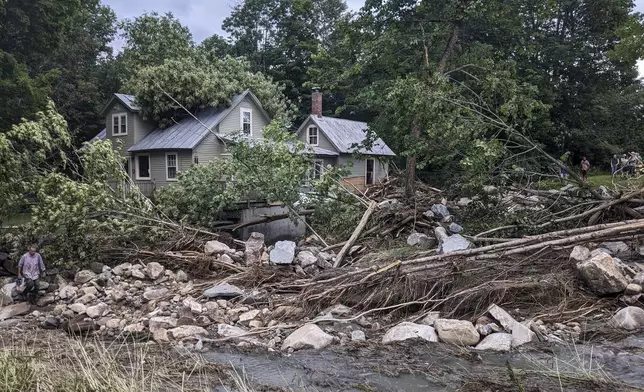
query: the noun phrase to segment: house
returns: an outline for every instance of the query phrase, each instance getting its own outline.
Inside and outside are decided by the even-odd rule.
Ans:
[[[316,179],[320,177],[325,167],[342,165],[349,166],[351,171],[344,181],[349,189],[361,191],[383,179],[388,176],[389,160],[395,156],[394,152],[380,138],[376,139],[370,148],[358,147],[366,140],[368,127],[367,123],[343,119],[322,116],[322,93],[315,91],[312,95],[312,108],[311,113],[298,129],[297,136],[315,156],[312,166],[310,177]]]
[[[119,145],[122,155],[127,158],[124,168],[144,195],[150,195],[158,188],[171,184],[177,180],[179,173],[188,169],[191,165],[207,162],[215,158],[226,155],[225,146],[221,139],[229,135],[242,131],[252,139],[263,139],[263,128],[270,122],[270,118],[255,95],[248,90],[233,97],[230,104],[223,107],[204,109],[194,114],[198,119],[188,117],[164,129],[157,128],[153,123],[143,120],[134,96],[123,94],[114,94],[100,114],[105,117],[106,128],[93,139],[108,139]]]

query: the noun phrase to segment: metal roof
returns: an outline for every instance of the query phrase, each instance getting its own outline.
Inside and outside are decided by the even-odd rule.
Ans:
[[[340,153],[360,153],[370,155],[395,156],[395,154],[385,143],[381,138],[376,139],[372,146],[369,150],[363,147],[357,148],[352,145],[359,145],[365,141],[368,127],[367,123],[330,117],[320,117],[311,115],[310,117]]]
[[[140,108],[135,102],[135,96],[126,94],[115,93],[114,95],[130,110],[135,112],[140,110]]]
[[[104,141],[106,138],[106,133],[107,135],[106,128],[103,129],[103,130],[99,132],[96,136],[89,141],[91,143],[97,141]]]
[[[192,117],[186,118],[164,129],[157,129],[153,131],[140,141],[127,150],[131,152],[154,150],[185,149],[193,149],[209,134],[212,129],[218,125],[229,112],[231,108],[237,105],[249,92],[247,91],[232,98],[231,105],[226,107],[212,108],[205,109],[195,114],[199,121]],[[205,124],[208,128],[207,130],[201,123]]]
[[[334,151],[329,150],[314,146],[307,146],[309,147],[313,154],[317,155],[326,156],[339,156],[339,153]]]

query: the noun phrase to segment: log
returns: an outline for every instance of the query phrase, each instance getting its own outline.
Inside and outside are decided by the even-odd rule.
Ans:
[[[291,214],[287,213],[282,213],[284,214],[279,214],[270,216],[266,216],[256,219],[236,224],[216,227],[217,230],[236,230],[253,225],[265,223],[289,218]],[[313,214],[316,210],[303,210],[296,213],[301,216],[305,216]]]
[[[377,203],[372,200],[369,206],[358,225],[349,239],[344,245],[336,257],[333,267],[337,268],[341,263],[346,254],[350,249],[358,238],[364,229],[370,217],[377,207]]]

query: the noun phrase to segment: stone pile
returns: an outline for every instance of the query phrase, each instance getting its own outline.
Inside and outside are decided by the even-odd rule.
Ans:
[[[439,254],[465,250],[473,247],[472,243],[460,234],[465,229],[454,221],[455,219],[446,204],[448,202],[444,199],[442,204],[433,204],[430,209],[423,213],[423,217],[427,220],[431,221],[434,228],[433,233],[429,234],[417,232],[413,232],[407,237],[407,245],[424,249],[436,248]],[[458,202],[456,207],[458,209]]]

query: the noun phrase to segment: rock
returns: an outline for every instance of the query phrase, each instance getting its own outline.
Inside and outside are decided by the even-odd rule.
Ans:
[[[512,347],[512,335],[507,333],[492,333],[484,338],[475,348],[477,350],[488,350],[493,351],[508,352]]]
[[[88,316],[92,318],[96,318],[104,316],[109,312],[109,306],[106,304],[102,302],[94,306],[87,307],[85,312]]]
[[[97,277],[97,274],[90,270],[82,270],[78,272],[77,272],[74,279],[75,283],[80,284],[84,284]]]
[[[629,306],[618,311],[613,317],[611,321],[612,326],[623,329],[628,330],[635,330],[639,329],[644,328],[644,309],[637,307],[633,306]]]
[[[595,250],[591,251],[591,257],[602,254],[606,254],[611,255],[611,252],[607,249],[603,248],[599,248],[597,249],[593,249]]]
[[[460,199],[456,201],[456,205],[459,207],[466,207],[473,202],[473,200],[469,198],[465,197],[461,197]]]
[[[188,281],[188,277],[187,274],[182,270],[178,270],[175,276],[177,282],[186,282]]]
[[[336,317],[346,317],[352,314],[354,312],[351,308],[346,306],[342,304],[336,304],[324,310],[322,313]]]
[[[401,205],[400,201],[396,199],[386,199],[379,203],[378,204],[378,208],[381,209],[386,209],[391,211],[399,209]]]
[[[442,219],[447,217],[451,215],[448,209],[445,205],[441,204],[435,204],[431,206],[431,210],[437,218]]]
[[[10,283],[6,284],[2,287],[0,299],[0,304],[1,306],[5,306],[13,303],[13,300],[14,294],[17,284],[16,282],[12,282],[14,283]]]
[[[591,253],[589,249],[583,246],[575,246],[572,251],[570,255],[570,260],[571,260],[577,263],[582,262],[587,260],[591,257]]]
[[[56,315],[62,315],[67,309],[67,305],[63,304],[58,304],[60,305],[56,305],[53,311],[53,314]]]
[[[384,344],[388,344],[394,342],[420,338],[429,342],[438,342],[438,337],[434,328],[426,325],[416,324],[409,322],[403,322],[391,328],[383,337],[381,342]]]
[[[421,233],[413,232],[415,233],[410,234],[407,239],[407,245],[412,246],[418,247],[422,249],[428,249],[436,244],[436,239],[428,236],[428,235]]]
[[[105,271],[98,275],[96,282],[97,283],[102,286],[106,286],[110,281],[112,278],[112,272],[110,271]]]
[[[624,292],[625,295],[636,295],[641,293],[642,291],[642,286],[634,283],[631,283],[630,285],[629,283]]]
[[[611,256],[607,254],[602,253],[596,255],[588,260],[577,264],[577,269],[581,278],[589,289],[597,295],[603,295],[620,293],[626,289],[628,281],[620,271],[617,265]]]
[[[642,294],[637,294],[635,295],[625,295],[620,298],[622,301],[628,305],[633,305],[637,304],[642,296]]]
[[[41,280],[39,282],[39,289],[47,291],[49,289],[50,285],[47,281]]]
[[[431,311],[420,321],[420,325],[421,324],[429,326],[433,326],[435,321],[439,319],[440,319],[440,312],[438,311]]]
[[[161,288],[157,289],[150,289],[144,292],[143,295],[144,298],[150,301],[158,300],[168,295],[169,291],[167,288]]]
[[[227,254],[223,254],[219,257],[219,261],[225,263],[230,264],[234,264],[235,262],[232,257]]]
[[[630,247],[625,243],[621,241],[617,241],[615,242],[605,242],[600,244],[600,248],[603,248],[608,250],[612,256],[617,256],[630,255],[631,251]]]
[[[270,251],[269,257],[269,261],[274,264],[283,265],[288,265],[292,264],[295,256],[295,252],[296,246],[295,242],[291,241],[278,241],[275,245],[274,249]]]
[[[226,253],[235,252],[229,247],[224,243],[214,240],[207,242],[204,247],[204,253],[209,256],[214,255],[220,255]]]
[[[633,277],[632,282],[633,283],[641,286],[644,287],[644,272],[639,272]]]
[[[257,319],[255,320],[251,320],[248,324],[251,329],[261,328],[265,325],[264,324],[262,320],[257,320]]]
[[[318,260],[318,257],[313,254],[312,252],[308,251],[303,251],[298,253],[297,257],[297,261],[301,266],[303,268],[309,267],[309,266],[317,264]]]
[[[365,341],[366,339],[365,333],[363,331],[359,330],[355,330],[351,332],[351,340],[354,341]]]
[[[91,262],[90,265],[90,270],[96,274],[101,274],[103,271],[104,264],[103,264],[99,262]]]
[[[126,296],[127,295],[125,291],[120,289],[114,289],[110,294],[111,299],[116,302],[119,302],[123,300]]]
[[[177,319],[170,317],[152,317],[149,321],[148,325],[149,331],[153,332],[158,329],[169,329],[177,327]]]
[[[182,302],[183,306],[184,306],[190,309],[190,311],[194,314],[201,314],[203,311],[203,307],[201,304],[191,297],[186,297]]]
[[[133,278],[141,280],[147,278],[141,269],[133,269],[131,272],[131,274],[132,278]]]
[[[485,185],[487,186],[483,186],[483,190],[486,194],[490,195],[494,195],[498,193],[498,191],[499,191],[497,187],[490,185]]]
[[[317,267],[323,269],[328,269],[333,267],[333,263],[320,257],[319,256],[317,263]]]
[[[122,321],[121,319],[115,318],[111,318],[106,321],[105,326],[109,329],[116,329],[120,328]]]
[[[60,325],[60,321],[58,318],[54,317],[48,317],[39,325],[44,329],[57,329]]]
[[[286,321],[285,320],[297,319],[303,316],[304,312],[303,308],[288,305],[284,305],[276,308],[270,317],[274,320]]]
[[[251,310],[243,313],[239,315],[238,323],[242,324],[247,323],[253,320],[258,317],[261,312],[260,310],[256,309],[255,310]]]
[[[434,322],[434,327],[440,340],[444,342],[459,345],[469,346],[477,344],[480,339],[480,335],[472,323],[468,321],[448,319],[439,319]]]
[[[165,269],[162,265],[157,262],[151,262],[146,265],[146,273],[148,277],[153,280],[156,280],[165,274]]]
[[[124,263],[117,266],[112,269],[112,273],[118,276],[119,276],[123,275],[125,271],[129,271],[130,270],[132,266],[131,263]]]
[[[175,328],[169,331],[173,338],[176,339],[193,338],[198,335],[202,335],[207,336],[208,333],[207,330],[201,327],[193,325],[184,325]]]
[[[18,316],[24,315],[30,312],[31,308],[29,304],[25,302],[18,303],[6,306],[0,309],[0,321],[2,321]]]
[[[239,288],[237,286],[231,285],[227,283],[223,283],[218,285],[204,291],[203,295],[208,298],[221,298],[228,299],[237,297],[243,295],[243,291]]]
[[[244,258],[247,265],[256,265],[261,264],[262,260],[262,256],[264,249],[265,245],[264,240],[265,238],[263,234],[255,232],[252,232],[249,237],[245,244]]]
[[[170,341],[169,337],[168,336],[168,330],[164,328],[158,328],[154,330],[150,330],[152,333],[154,341],[158,343],[169,343]]]
[[[77,294],[78,289],[74,286],[69,285],[62,287],[59,291],[59,297],[64,300],[66,299],[70,299],[74,298]]]
[[[434,233],[435,237],[439,243],[440,244],[442,244],[449,236],[446,230],[441,226],[439,226],[434,229]]]
[[[290,348],[296,350],[309,348],[318,349],[325,348],[333,342],[333,337],[326,333],[315,324],[307,324],[292,332],[285,340],[280,348],[284,351]]]
[[[449,231],[454,234],[458,234],[460,233],[464,230],[463,227],[455,223],[451,223],[448,228]]]
[[[37,306],[41,307],[45,307],[55,302],[56,300],[54,295],[52,294],[48,294],[48,295],[41,297],[38,299]]]
[[[529,343],[533,341],[538,340],[536,334],[527,326],[521,323],[516,322],[512,330],[512,340],[511,344],[513,348]]]
[[[140,333],[144,331],[145,327],[143,323],[139,322],[138,323],[134,323],[126,326],[123,330],[124,333]]]
[[[80,292],[84,295],[94,295],[94,296],[98,295],[98,290],[93,286],[88,286],[90,287],[85,287],[80,289]]]
[[[87,313],[86,312],[87,307],[84,304],[80,303],[75,303],[71,305],[69,305],[69,309],[76,313],[81,314]]]
[[[455,234],[450,236],[443,241],[440,246],[439,253],[443,254],[448,253],[469,249],[473,247],[473,244],[459,234]]]

